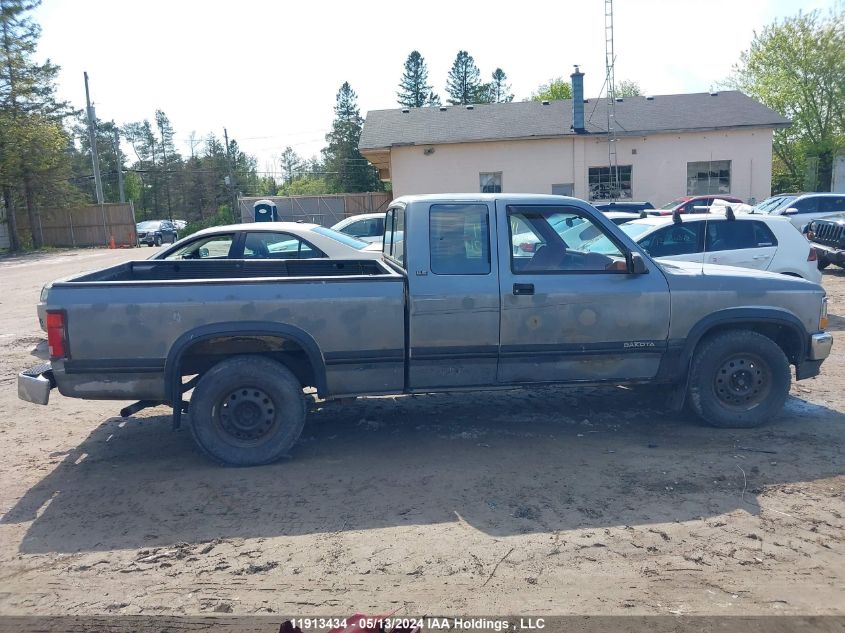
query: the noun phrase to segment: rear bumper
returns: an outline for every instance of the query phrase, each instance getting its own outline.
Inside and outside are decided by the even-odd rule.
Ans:
[[[51,364],[48,362],[33,368],[23,371],[18,374],[18,395],[19,399],[29,402],[42,405],[48,405],[51,388],[55,387],[55,381],[52,372]]]

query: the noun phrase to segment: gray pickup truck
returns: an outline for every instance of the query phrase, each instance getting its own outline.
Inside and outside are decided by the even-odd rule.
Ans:
[[[600,212],[580,200],[558,196],[469,194],[401,197],[387,210],[382,260],[145,261],[128,263],[54,284],[48,298],[47,321],[51,362],[18,375],[19,397],[46,405],[53,386],[68,397],[140,401],[121,411],[125,416],[155,403],[172,405],[174,426],[186,415],[195,442],[214,459],[233,465],[267,464],[285,454],[298,439],[306,417],[306,386],[328,399],[365,395],[467,390],[555,383],[665,383],[672,407],[688,401],[701,418],[717,427],[751,427],[778,413],[789,391],[792,365],[798,380],[817,375],[831,348],[825,292],[818,284],[774,274],[720,266],[655,262]],[[589,222],[597,231],[568,230]],[[584,243],[568,236],[592,234]]]

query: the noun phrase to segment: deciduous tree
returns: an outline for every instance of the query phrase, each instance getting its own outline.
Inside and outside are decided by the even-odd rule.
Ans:
[[[558,77],[549,80],[549,82],[539,86],[536,92],[532,93],[530,100],[535,101],[541,101],[564,100],[572,98],[572,94],[570,82],[562,77]]]
[[[726,85],[743,91],[791,120],[791,127],[774,131],[773,185],[775,190],[830,190],[833,156],[845,148],[845,4],[840,3],[825,16],[818,10],[773,22],[755,35],[750,48],[743,53]],[[808,170],[808,164],[816,164],[816,169]]]

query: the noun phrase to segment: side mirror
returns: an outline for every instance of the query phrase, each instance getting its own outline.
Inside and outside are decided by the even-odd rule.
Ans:
[[[791,208],[788,208],[783,211],[783,215],[793,215],[798,213],[798,209],[793,207],[789,207]]]
[[[647,274],[649,271],[645,261],[639,252],[630,252],[630,261],[629,270],[630,274],[640,275],[641,274]]]

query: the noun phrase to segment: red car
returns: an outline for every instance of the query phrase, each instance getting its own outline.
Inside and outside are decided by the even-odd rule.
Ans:
[[[659,215],[672,215],[676,209],[682,214],[689,213],[699,213],[704,212],[694,207],[710,207],[715,199],[741,204],[743,201],[736,197],[728,195],[705,195],[701,196],[686,196],[675,200],[659,208]]]

